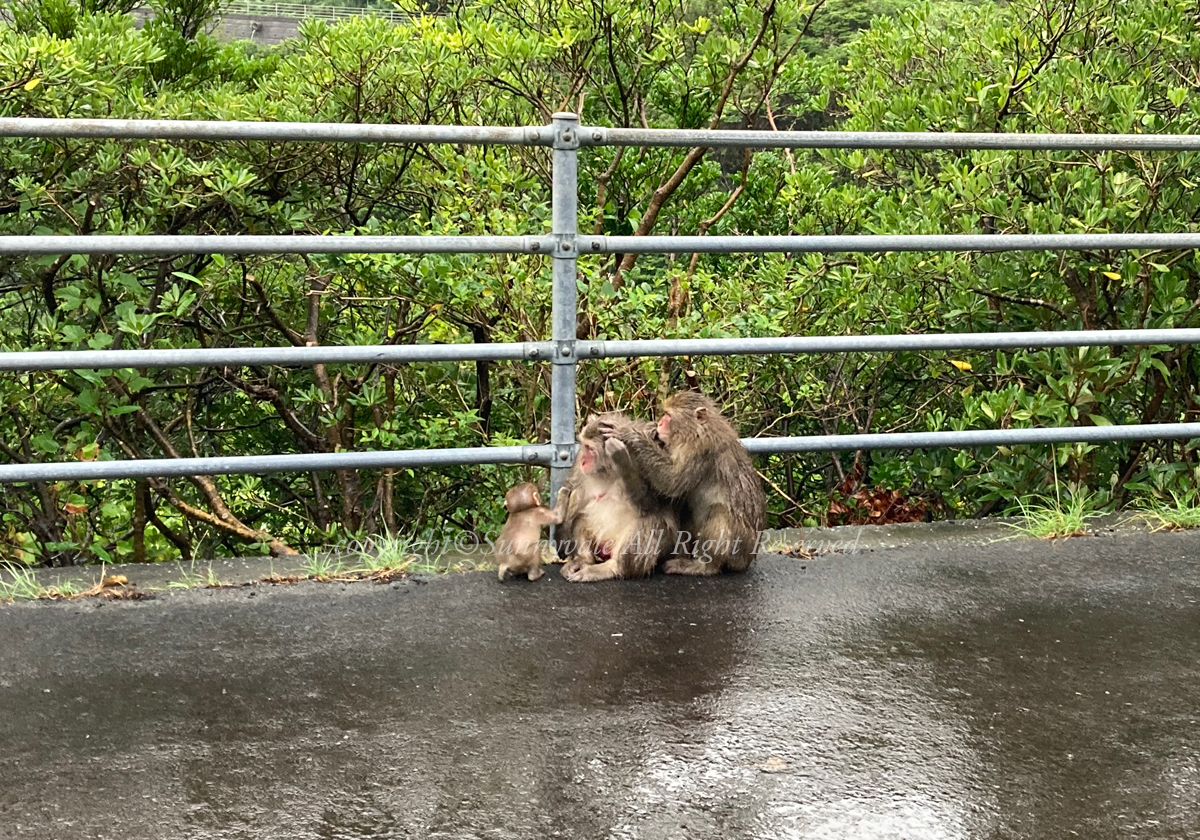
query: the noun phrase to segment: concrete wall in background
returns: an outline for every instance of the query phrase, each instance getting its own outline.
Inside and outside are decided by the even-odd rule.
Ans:
[[[299,18],[229,14],[224,16],[214,33],[220,40],[249,40],[259,43],[273,45],[297,36],[300,22]]]
[[[226,14],[212,32],[220,40],[248,40],[267,45],[276,45],[287,39],[297,36],[301,19],[295,17],[234,14]],[[139,29],[152,14],[148,9],[139,9],[132,13]]]
[[[297,36],[301,19],[317,19],[335,22],[365,15],[378,16],[395,23],[401,23],[410,19],[407,14],[389,10],[310,6],[297,2],[271,2],[267,0],[233,0],[230,7],[212,33],[221,40],[248,40],[267,45],[275,45]],[[139,29],[154,14],[148,9],[142,8],[131,12]],[[11,23],[11,15],[5,7],[0,7],[0,22]]]

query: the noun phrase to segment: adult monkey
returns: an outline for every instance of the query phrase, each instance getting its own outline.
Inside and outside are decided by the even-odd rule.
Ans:
[[[668,499],[685,501],[689,512],[683,523],[680,543],[674,557],[663,566],[666,574],[713,575],[725,570],[744,571],[756,556],[760,531],[764,528],[765,498],[760,478],[737,433],[712,400],[698,392],[683,391],[667,398],[653,438],[640,433],[632,422],[618,417],[601,419],[598,426],[601,437],[619,440],[628,448],[640,473],[645,477],[654,491]]]
[[[678,517],[672,503],[656,495],[635,466],[627,448],[619,439],[602,440],[598,430],[601,421],[610,420],[625,424],[631,434],[650,440],[655,430],[653,424],[637,422],[617,413],[590,418],[579,435],[579,450],[575,466],[562,491],[567,494],[566,511],[555,535],[558,553],[564,558],[563,577],[572,582],[591,582],[610,579],[630,579],[646,577],[673,548],[678,528]]]

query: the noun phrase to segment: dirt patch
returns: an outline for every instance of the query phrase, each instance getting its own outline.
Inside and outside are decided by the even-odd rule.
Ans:
[[[67,601],[94,598],[116,601],[148,600],[155,597],[130,585],[125,575],[109,575],[104,577],[92,588],[79,592],[73,592],[55,588],[44,589],[34,600]]]
[[[265,576],[258,582],[274,585],[285,585],[306,582],[331,583],[339,583],[372,581],[378,584],[385,584],[395,581],[407,579],[409,575],[406,571],[399,569],[380,569],[382,570],[340,573],[333,575],[282,575],[274,574]],[[243,585],[256,585],[252,583]]]

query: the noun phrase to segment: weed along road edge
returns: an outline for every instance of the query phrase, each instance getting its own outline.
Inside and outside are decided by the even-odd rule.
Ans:
[[[498,584],[492,571],[376,584],[311,584],[177,591],[147,601],[22,603],[0,607],[0,838],[254,838],[479,837],[761,838],[1182,837],[1200,834],[1200,534],[1122,532],[1055,542],[951,539],[806,559],[763,556],[746,575],[575,586],[551,569],[541,581]]]

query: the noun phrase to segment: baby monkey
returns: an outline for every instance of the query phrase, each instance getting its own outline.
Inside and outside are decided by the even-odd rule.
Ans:
[[[527,482],[515,486],[508,491],[505,498],[505,505],[508,515],[494,548],[494,555],[498,565],[498,579],[503,582],[509,572],[514,575],[525,574],[531,582],[543,576],[541,564],[541,533],[543,526],[561,524],[567,495],[566,489],[560,491],[558,503],[554,510],[542,506],[536,485]]]

